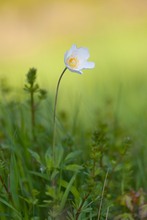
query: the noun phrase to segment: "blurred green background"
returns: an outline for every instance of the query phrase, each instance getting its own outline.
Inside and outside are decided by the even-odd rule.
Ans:
[[[57,81],[64,67],[64,54],[74,43],[79,47],[83,46],[88,48],[90,52],[90,60],[95,62],[96,66],[94,70],[86,70],[82,76],[74,73],[66,72],[60,88],[59,109],[63,106],[68,109],[76,107],[80,109],[81,115],[87,120],[92,120],[93,116],[92,110],[100,108],[108,112],[110,108],[123,122],[128,124],[133,127],[136,119],[139,127],[145,125],[147,117],[147,104],[146,100],[147,88],[146,84],[147,80],[147,0],[115,0],[59,1],[35,0],[22,1],[16,0],[8,1],[0,0],[0,78],[7,77],[9,85],[15,88],[23,88],[27,71],[30,67],[34,67],[38,69],[38,82],[47,89],[52,96],[55,92]]]

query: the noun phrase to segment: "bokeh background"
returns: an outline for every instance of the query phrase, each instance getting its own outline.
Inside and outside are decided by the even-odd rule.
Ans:
[[[88,48],[90,52],[90,60],[95,62],[96,66],[94,70],[85,70],[83,75],[79,75],[74,73],[66,72],[60,88],[59,108],[77,108],[81,109],[81,115],[85,115],[85,120],[91,119],[93,115],[92,109],[100,109],[107,110],[111,108],[124,123],[128,123],[131,127],[136,119],[139,127],[145,125],[145,121],[147,117],[147,85],[147,0],[94,0],[72,1],[30,0],[13,0],[9,1],[1,0],[0,3],[0,75],[1,79],[7,77],[9,85],[15,88],[19,88],[23,91],[26,73],[30,67],[34,67],[38,69],[38,81],[40,85],[48,90],[50,95],[54,95],[57,81],[64,67],[64,52],[69,49],[73,43],[79,47],[83,46]]]

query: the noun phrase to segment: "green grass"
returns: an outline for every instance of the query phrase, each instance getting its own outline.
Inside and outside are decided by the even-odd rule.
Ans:
[[[36,108],[33,109],[35,117],[35,123],[32,123],[32,112],[30,102],[31,87],[29,87],[29,81],[25,81],[27,93],[20,98],[19,100],[14,88],[12,97],[12,90],[8,91],[9,86],[3,83],[1,87],[0,134],[0,171],[1,169],[0,182],[1,195],[0,202],[0,215],[2,220],[9,219],[72,219],[78,220],[83,219],[99,219],[123,219],[125,215],[136,220],[136,215],[143,216],[143,211],[138,212],[138,210],[146,209],[146,200],[141,200],[146,190],[146,153],[145,144],[147,143],[146,132],[145,114],[140,113],[145,110],[145,103],[140,99],[140,105],[134,106],[136,95],[138,98],[138,90],[142,94],[145,88],[140,87],[140,82],[136,82],[131,86],[131,90],[136,93],[128,94],[129,89],[125,90],[115,82],[115,87],[100,91],[92,97],[90,91],[85,90],[80,98],[73,94],[74,99],[71,100],[65,96],[66,90],[63,85],[65,80],[62,80],[59,96],[59,101],[57,109],[57,123],[55,153],[55,160],[52,156],[53,122],[53,96],[48,92],[48,97],[42,101],[38,98],[39,91],[37,86],[34,98]],[[74,80],[81,76],[66,73],[65,78],[73,77]],[[133,195],[131,190],[134,190],[134,198],[138,198],[138,200],[132,200]],[[63,103],[69,102],[70,108]],[[80,80],[85,80],[85,74]],[[134,97],[131,104],[129,101]],[[143,192],[138,190],[142,188]],[[97,87],[93,89],[97,91]],[[135,207],[132,212],[132,207]]]

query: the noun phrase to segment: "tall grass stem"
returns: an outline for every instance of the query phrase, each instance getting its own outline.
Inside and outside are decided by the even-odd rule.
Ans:
[[[105,188],[106,187],[106,183],[108,175],[109,170],[107,170],[107,173],[106,173],[104,182],[102,190],[101,198],[98,212],[98,216],[97,220],[100,220],[101,211],[102,207],[103,200]]]

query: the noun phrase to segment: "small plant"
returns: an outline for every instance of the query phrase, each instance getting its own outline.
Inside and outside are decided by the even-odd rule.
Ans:
[[[33,68],[30,68],[30,69],[27,74],[26,76],[27,80],[27,84],[25,84],[24,89],[26,92],[30,94],[30,105],[31,115],[32,131],[32,135],[35,140],[35,131],[36,119],[35,115],[36,117],[36,112],[38,105],[38,103],[35,103],[35,94],[37,93],[40,100],[41,100],[45,99],[47,94],[46,90],[42,89],[40,89],[38,84],[36,82],[37,73],[37,69]]]

